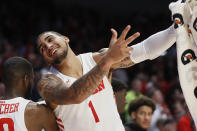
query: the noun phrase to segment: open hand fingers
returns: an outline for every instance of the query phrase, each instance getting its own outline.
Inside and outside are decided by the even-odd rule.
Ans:
[[[132,51],[133,49],[133,47],[127,47],[128,52]]]
[[[119,38],[120,41],[124,40],[131,27],[129,24],[123,31]]]
[[[42,78],[48,78],[52,76],[52,77],[56,75],[53,74],[45,74],[45,76],[44,74]]]
[[[60,78],[53,74],[47,74],[45,75],[41,78],[41,79],[39,83],[43,85],[44,86],[46,86],[50,84],[59,83],[63,81],[60,79]]]
[[[126,39],[124,43],[127,47],[128,45],[129,44],[134,41],[134,40],[140,36],[140,33],[138,32],[134,34],[127,39]]]
[[[117,31],[116,30],[112,28],[111,30],[112,34],[112,36],[110,42],[110,47],[111,45],[111,44],[115,43],[117,40]]]
[[[61,80],[59,77],[53,74],[47,74],[45,75],[44,75],[42,79],[54,79]]]
[[[49,83],[49,81],[45,78],[43,78],[40,80],[39,81],[37,84],[38,87],[46,87]]]

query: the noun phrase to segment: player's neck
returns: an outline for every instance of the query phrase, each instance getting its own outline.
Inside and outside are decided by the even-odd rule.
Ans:
[[[61,63],[62,64],[54,65],[54,66],[58,71],[65,75],[70,76],[76,78],[77,78],[81,77],[83,73],[82,66],[82,65],[78,57],[72,52],[70,52],[72,53],[68,55]]]
[[[24,97],[24,94],[21,92],[17,91],[13,89],[14,90],[7,90],[5,91],[5,95],[3,97],[4,100],[8,99],[6,100],[11,99],[18,97]]]
[[[0,98],[3,100],[6,100],[13,99],[17,97],[21,97],[13,94],[8,93],[10,94],[6,94]]]

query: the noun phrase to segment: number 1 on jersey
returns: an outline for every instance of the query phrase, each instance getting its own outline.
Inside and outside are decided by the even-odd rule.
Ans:
[[[92,103],[92,101],[89,101],[89,107],[90,107],[94,117],[96,123],[98,123],[100,121],[96,112]]]

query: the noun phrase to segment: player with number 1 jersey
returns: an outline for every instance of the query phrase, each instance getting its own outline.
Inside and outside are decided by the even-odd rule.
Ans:
[[[67,37],[60,34],[56,32],[45,32],[41,34],[38,38],[38,48],[44,59],[48,63],[52,65],[50,73],[42,78],[38,84],[38,90],[40,94],[46,102],[53,109],[55,113],[57,118],[57,122],[61,130],[70,131],[124,131],[124,128],[120,119],[115,102],[112,89],[110,84],[105,76],[106,76],[110,69],[112,65],[119,62],[123,59],[128,58],[130,54],[129,52],[133,49],[127,46],[130,43],[138,37],[140,33],[135,33],[135,34],[126,39],[125,38],[127,34],[130,29],[130,26],[127,26],[122,33],[122,34],[117,41],[112,39],[116,39],[116,31],[112,28],[113,35],[108,51],[101,57],[94,58],[95,54],[90,53],[82,55],[76,56],[69,46],[69,40]],[[53,75],[58,77],[52,77]],[[98,56],[99,54],[95,55]]]
[[[109,48],[101,50],[99,52],[83,54],[77,56],[72,50],[69,45],[69,38],[56,32],[50,31],[44,32],[38,36],[37,45],[39,51],[46,63],[52,65],[52,67],[50,71],[51,75],[45,75],[38,84],[38,91],[47,104],[54,110],[57,117],[57,121],[59,126],[62,130],[83,131],[123,131],[125,130],[120,119],[115,102],[111,86],[106,77],[109,73],[109,69],[126,68],[148,59],[153,59],[157,57],[174,43],[175,36],[171,28],[158,33],[152,36],[146,40],[132,47],[127,46],[139,36],[139,33],[135,33],[126,39],[127,34],[131,27],[128,25],[122,32],[119,38],[117,32],[113,29],[111,29],[112,33],[111,42],[110,40]],[[152,47],[159,47],[157,46],[162,46],[156,50]],[[53,75],[58,77],[52,77]]]
[[[60,128],[63,129],[70,131],[121,131],[125,131],[122,122],[118,113],[117,108],[114,97],[113,98],[113,93],[111,85],[108,80],[106,76],[101,82],[98,87],[90,97],[89,97],[81,103],[80,104],[64,105],[58,105],[54,111],[57,118],[57,122]],[[86,53],[88,54],[83,54],[79,55],[83,68],[83,74],[85,74],[96,65],[96,63],[93,58],[91,53]],[[59,77],[67,84],[67,87],[71,87],[69,86],[77,79],[72,77],[64,75],[58,71],[54,68],[51,68],[51,72]]]

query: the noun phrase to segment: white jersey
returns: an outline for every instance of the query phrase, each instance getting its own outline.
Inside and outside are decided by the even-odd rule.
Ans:
[[[104,78],[98,87],[93,94],[81,103],[80,104],[64,105],[58,105],[56,109],[54,111],[57,118],[57,122],[60,128],[61,129],[67,131],[125,131],[125,129],[119,116],[114,96],[113,91],[111,85],[106,77],[104,77]],[[79,55],[82,63],[83,69],[83,75],[93,68],[96,64],[92,56],[92,53],[86,53],[88,54],[83,54]],[[50,71],[50,73],[56,74],[59,77],[68,85],[68,88],[76,79],[77,78],[70,77],[62,74],[54,68],[52,67]]]
[[[26,125],[25,124],[24,115],[26,106],[30,101],[25,99],[21,97],[18,97],[13,99],[7,100],[0,100],[0,131],[27,131]]]

